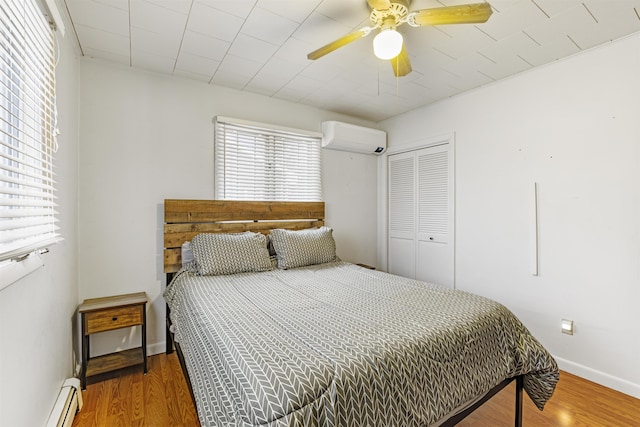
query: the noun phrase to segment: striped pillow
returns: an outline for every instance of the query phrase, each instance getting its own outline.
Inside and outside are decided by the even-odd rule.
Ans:
[[[259,233],[246,232],[235,234],[198,234],[192,240],[190,246],[200,275],[221,275],[245,272],[254,272],[271,270],[272,266],[267,248],[267,237]]]
[[[337,260],[335,242],[332,235],[333,229],[326,227],[314,229],[308,229],[296,231],[281,229],[277,229],[271,230],[270,235],[276,253],[278,268],[287,269],[330,262]]]

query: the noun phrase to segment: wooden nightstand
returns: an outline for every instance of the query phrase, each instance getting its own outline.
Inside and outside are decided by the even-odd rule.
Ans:
[[[148,300],[145,292],[100,298],[86,299],[79,307],[78,311],[81,316],[82,338],[82,360],[81,383],[82,389],[86,389],[86,378],[92,376],[119,369],[140,364],[144,365],[144,373],[147,374],[146,341],[146,304]],[[90,338],[91,334],[122,328],[129,327],[141,325],[141,347],[120,351],[105,355],[90,358]]]

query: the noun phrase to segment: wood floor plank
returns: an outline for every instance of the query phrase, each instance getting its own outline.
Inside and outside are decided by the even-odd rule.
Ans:
[[[112,383],[112,388],[111,401],[107,410],[108,416],[112,416],[119,417],[119,415],[129,411],[129,406],[130,389],[132,381],[132,375],[126,375],[119,378],[119,381]]]
[[[174,380],[173,385],[174,383],[176,394],[176,399],[179,404],[180,412],[182,418],[186,426],[199,426],[199,421],[196,410],[194,410],[193,402],[190,390],[184,376],[182,368],[179,362],[170,364],[172,376]]]
[[[131,368],[120,371],[111,377],[89,385],[83,393],[84,407],[74,420],[73,427],[112,427],[116,426],[155,427],[200,427],[195,408],[177,356],[174,352],[172,355],[161,354],[150,357],[148,361],[149,373],[143,376],[141,369]],[[562,371],[560,381],[553,396],[541,413],[526,395],[523,406],[523,426],[531,427],[640,427],[640,400],[615,391]],[[514,418],[515,385],[511,384],[460,423],[459,427],[491,427],[512,426]]]
[[[170,363],[165,359],[161,360],[162,379],[163,379],[165,395],[164,396],[167,403],[167,409],[169,421],[172,425],[181,425],[183,422],[183,418],[180,410],[175,387],[174,384],[173,374],[170,367]]]
[[[133,422],[139,422],[139,425],[144,425],[144,416],[145,408],[144,389],[143,380],[141,375],[135,377],[131,387],[132,396],[131,397],[131,416],[132,424],[138,425]]]
[[[113,382],[106,382],[101,385],[100,390],[101,395],[98,399],[96,407],[95,415],[96,425],[100,427],[105,426],[107,421],[109,405],[111,404],[112,394]]]
[[[173,414],[175,420],[183,423],[188,426],[193,425],[199,425],[198,417],[195,413],[188,387],[183,374],[182,369],[179,363],[167,363],[165,373],[166,377],[172,386],[166,389],[172,393],[166,395],[176,403]]]
[[[163,358],[154,357],[149,359],[149,367],[144,384],[145,410],[145,423],[150,426],[171,425],[168,421],[169,420],[167,407],[173,403],[166,401],[164,388],[165,384],[162,379],[162,374],[161,361]]]

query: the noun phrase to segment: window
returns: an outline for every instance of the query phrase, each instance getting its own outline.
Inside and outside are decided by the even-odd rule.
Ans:
[[[59,239],[55,222],[53,155],[56,147],[55,134],[55,53],[53,31],[35,1],[0,2],[0,261],[16,258],[42,248]]]
[[[321,180],[320,134],[274,127],[268,125],[218,117],[215,121],[215,164],[216,198],[236,200],[287,201],[318,201],[322,199]]]

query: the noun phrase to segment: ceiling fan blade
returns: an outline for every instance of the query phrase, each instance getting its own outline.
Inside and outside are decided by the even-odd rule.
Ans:
[[[409,14],[408,20],[413,20],[416,26],[433,25],[457,24],[470,23],[483,23],[487,21],[492,14],[492,10],[489,3],[477,3],[475,4],[470,4],[418,10]]]
[[[406,75],[410,73],[412,69],[410,61],[404,42],[402,48],[402,49],[398,56],[390,60],[394,73],[395,77],[401,77]]]
[[[352,32],[322,47],[308,54],[307,58],[311,60],[315,60],[344,46],[361,38],[366,36],[370,33],[373,28],[369,27],[365,27],[358,30]]]
[[[389,0],[367,0],[368,3],[371,9],[382,10],[386,10],[390,8],[391,6],[391,1]]]

